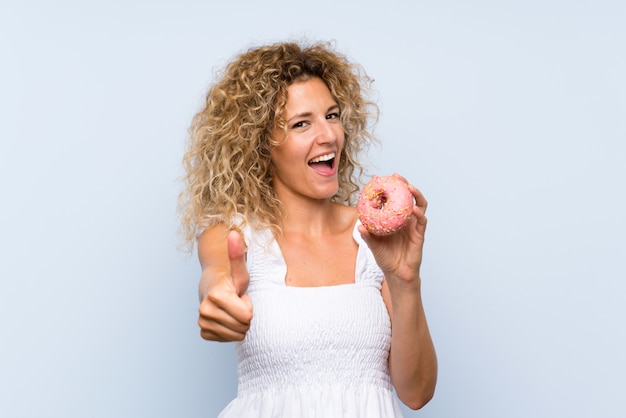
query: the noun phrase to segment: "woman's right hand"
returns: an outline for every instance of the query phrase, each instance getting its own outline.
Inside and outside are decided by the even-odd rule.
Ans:
[[[200,304],[198,323],[201,329],[201,337],[207,340],[225,342],[243,340],[250,326],[253,314],[252,303],[246,291],[249,283],[249,275],[245,262],[245,245],[240,233],[236,231],[229,231],[227,241],[227,248],[229,264],[229,268],[216,270],[210,264],[204,269],[201,283],[208,279],[208,285]]]

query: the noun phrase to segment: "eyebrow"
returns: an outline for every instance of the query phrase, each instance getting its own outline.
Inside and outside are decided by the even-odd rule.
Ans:
[[[293,116],[287,120],[287,123],[289,123],[294,119],[310,117],[312,114],[312,112],[302,112],[304,113],[299,113]],[[337,104],[333,104],[335,105],[331,105],[327,110],[326,113],[329,113],[336,110],[339,110],[339,105]]]

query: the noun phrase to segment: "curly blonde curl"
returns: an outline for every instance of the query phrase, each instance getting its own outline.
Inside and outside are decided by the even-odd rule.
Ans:
[[[179,197],[179,208],[185,242],[192,248],[198,233],[216,222],[224,222],[232,228],[241,228],[247,223],[256,228],[268,228],[276,235],[280,234],[283,210],[272,186],[272,163],[270,157],[270,147],[280,145],[271,135],[275,128],[286,130],[283,115],[287,100],[287,88],[295,82],[317,77],[324,81],[340,108],[340,117],[345,133],[345,141],[338,167],[339,190],[332,200],[353,206],[360,186],[364,168],[358,160],[359,154],[376,141],[367,124],[378,119],[378,107],[366,97],[372,82],[359,65],[350,63],[344,56],[334,51],[331,44],[322,42],[307,45],[293,42],[286,42],[253,48],[239,55],[218,74],[218,79],[209,88],[203,108],[193,117],[183,163],[186,173],[183,179],[185,187]]]

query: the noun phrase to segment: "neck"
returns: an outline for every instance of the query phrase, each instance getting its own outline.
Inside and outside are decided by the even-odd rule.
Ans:
[[[338,211],[338,204],[334,203],[329,199],[321,200],[312,200],[300,199],[285,202],[285,217],[283,223],[283,232],[288,233],[292,232],[299,233],[303,233],[312,236],[323,235],[333,230],[337,221],[339,220]]]

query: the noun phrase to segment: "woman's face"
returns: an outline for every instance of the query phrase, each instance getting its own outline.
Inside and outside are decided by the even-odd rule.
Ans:
[[[274,129],[275,139],[282,140],[281,145],[270,148],[270,154],[275,169],[273,178],[275,191],[281,200],[290,194],[313,199],[328,199],[338,192],[338,182],[337,171],[339,159],[344,142],[344,131],[340,118],[340,109],[324,82],[318,78],[312,78],[307,80],[290,85],[287,90],[287,101],[284,114],[287,131],[286,138],[283,129]]]

